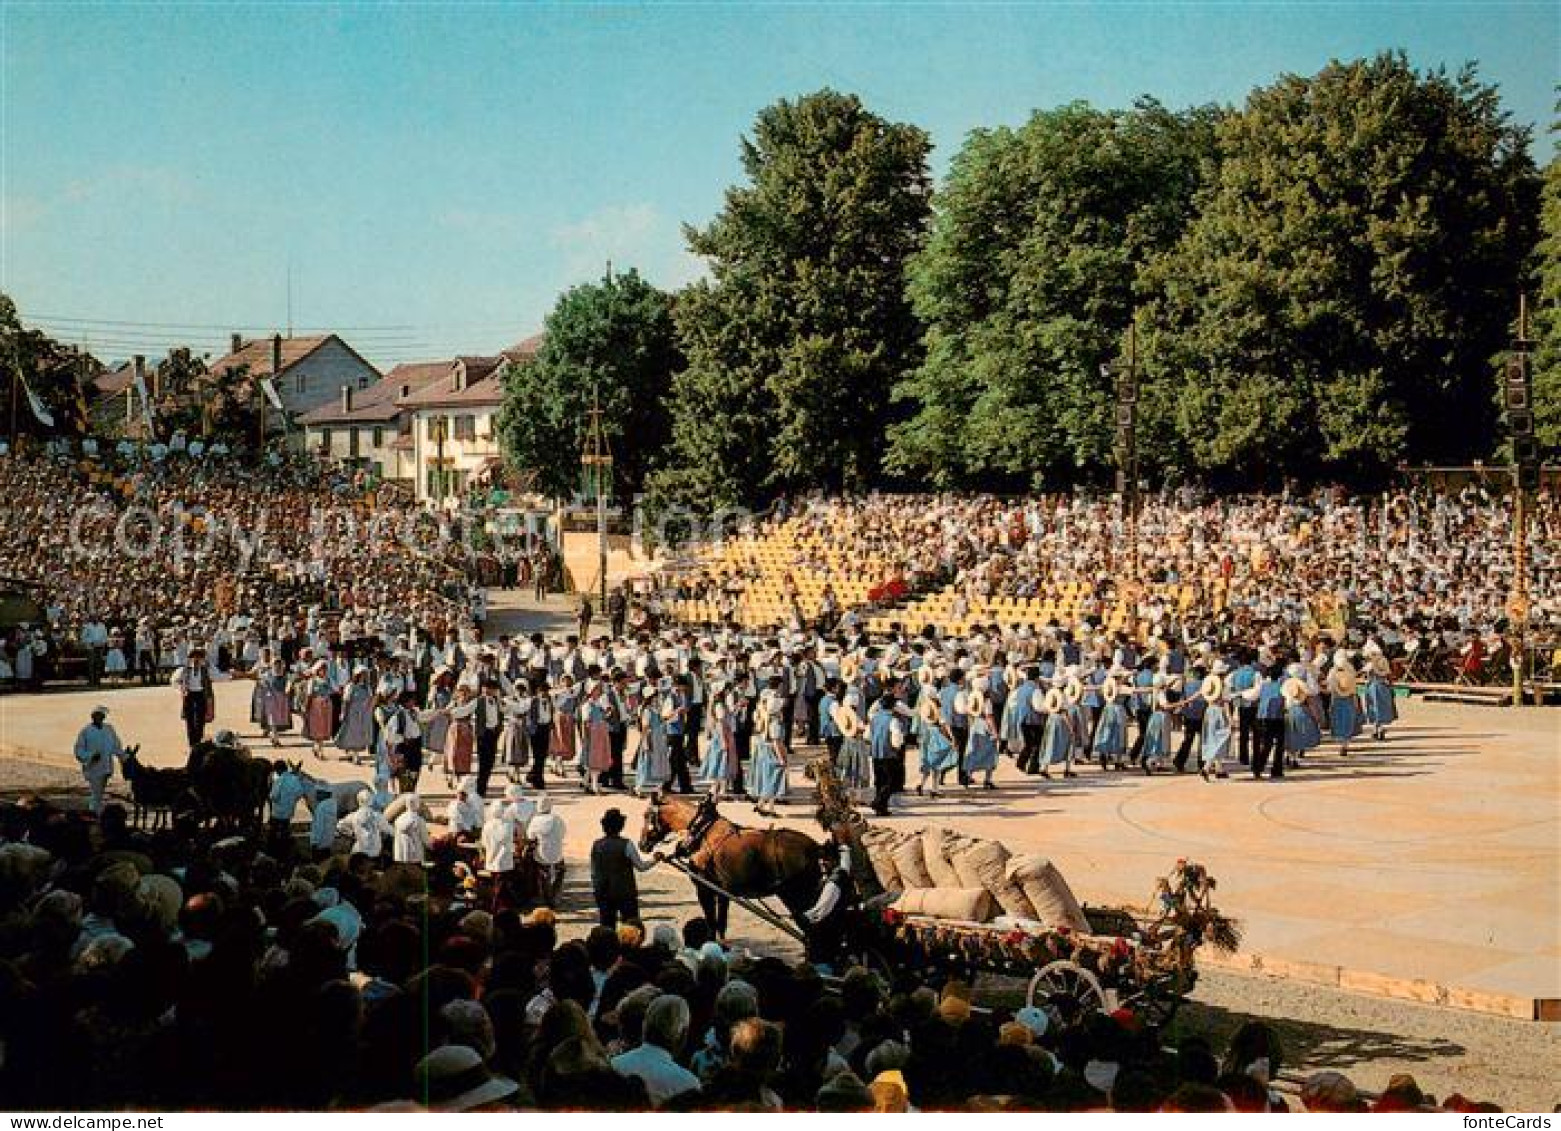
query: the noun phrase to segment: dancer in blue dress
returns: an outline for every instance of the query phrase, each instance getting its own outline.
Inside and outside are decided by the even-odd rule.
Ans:
[[[1108,676],[1099,688],[1098,696],[1101,701],[1093,742],[1093,748],[1102,768],[1124,768],[1126,764],[1128,714],[1121,700],[1121,691],[1115,676]]]
[[[1358,699],[1358,677],[1348,657],[1341,652],[1335,654],[1327,679],[1327,689],[1329,693],[1329,726],[1333,737],[1341,742],[1341,756],[1348,756],[1350,741],[1359,735],[1361,728],[1360,710]]]
[[[1155,674],[1151,688],[1151,704],[1147,720],[1144,724],[1140,763],[1146,776],[1161,768],[1170,756],[1173,737],[1173,720],[1170,709],[1171,701],[1167,694],[1165,677]]]
[[[731,715],[731,703],[724,684],[713,680],[709,686],[710,702],[703,724],[706,742],[704,757],[699,769],[698,777],[707,784],[712,798],[720,799],[734,779],[735,763],[730,721]]]
[[[958,753],[938,695],[932,693],[930,688],[924,688],[917,702],[914,721],[914,735],[920,751],[920,779],[915,791],[918,796],[923,795],[930,782],[930,797],[939,797],[939,786],[943,774],[958,764]]]
[[[1381,742],[1385,737],[1385,727],[1396,721],[1398,716],[1391,678],[1391,666],[1378,647],[1374,652],[1368,644],[1367,657],[1366,681],[1362,694],[1365,721],[1372,729],[1373,738]]]
[[[1230,751],[1232,732],[1229,711],[1224,699],[1224,678],[1218,673],[1207,676],[1198,691],[1205,704],[1202,725],[1200,749],[1200,774],[1206,781],[1227,776],[1222,764]]]
[[[994,714],[994,704],[978,680],[973,680],[967,703],[967,713],[969,721],[969,735],[966,753],[966,770],[973,783],[977,774],[982,775],[982,789],[994,790],[993,777],[998,761],[998,752]]]
[[[668,713],[676,709],[671,699],[672,691],[669,680],[664,680],[661,688],[645,687],[641,697],[637,717],[640,735],[640,741],[634,764],[635,780],[634,795],[639,797],[664,785],[670,777],[670,746],[667,725]]]
[[[854,687],[846,690],[832,714],[842,737],[836,768],[841,780],[859,797],[872,789],[872,768],[871,749],[862,710],[862,695]]]
[[[1061,688],[1053,687],[1046,694],[1044,708],[1046,718],[1040,756],[1041,769],[1040,776],[1050,778],[1049,767],[1060,763],[1064,767],[1063,777],[1068,778],[1075,776],[1072,767],[1075,748],[1072,717]]]
[[[786,769],[785,724],[781,696],[773,689],[765,692],[755,710],[753,730],[755,746],[752,789],[755,797],[755,811],[763,815],[776,816],[775,804],[786,790]]]
[[[1321,732],[1308,705],[1309,692],[1303,680],[1291,674],[1283,683],[1285,731],[1285,753],[1287,769],[1295,767],[1299,759],[1321,742]]]

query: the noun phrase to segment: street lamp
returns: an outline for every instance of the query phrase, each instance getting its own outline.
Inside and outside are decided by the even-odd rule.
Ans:
[[[602,423],[602,414],[599,403],[599,390],[594,390],[585,444],[582,452],[581,461],[587,487],[595,492],[597,514],[599,589],[600,608],[605,610],[607,599],[607,546],[606,501],[611,482],[613,459]]]

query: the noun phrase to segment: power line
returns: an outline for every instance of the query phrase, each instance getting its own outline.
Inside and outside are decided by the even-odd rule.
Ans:
[[[22,315],[25,320],[55,324],[75,324],[175,330],[208,330],[230,332],[259,329],[259,325],[178,323],[167,323],[129,320],[91,319],[46,314]],[[303,330],[366,333],[378,331],[412,331],[418,328],[408,324],[388,324],[374,326],[300,327],[295,329]]]

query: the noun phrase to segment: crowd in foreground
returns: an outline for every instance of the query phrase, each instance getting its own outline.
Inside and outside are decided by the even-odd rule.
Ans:
[[[1282,1094],[1287,1055],[1273,1029],[1253,1021],[1217,1045],[1195,1033],[1155,1033],[1129,1012],[1081,1013],[1062,1000],[996,1013],[973,1007],[969,986],[903,976],[893,986],[858,966],[828,985],[812,966],[727,948],[711,939],[702,917],[683,924],[631,921],[566,940],[553,911],[485,910],[451,867],[395,865],[360,853],[306,859],[301,850],[236,835],[204,834],[182,825],[151,837],[128,828],[122,808],[111,804],[97,822],[31,801],[0,813],[0,1093],[13,1110],[161,1110],[712,1111],[1394,1111],[1438,1109],[1410,1077],[1394,1077],[1370,1100],[1342,1073],[1318,1070]],[[1456,1095],[1443,1099],[1441,1110],[1499,1111]]]

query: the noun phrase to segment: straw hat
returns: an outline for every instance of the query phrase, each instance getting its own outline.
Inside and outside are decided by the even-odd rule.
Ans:
[[[1064,696],[1058,688],[1053,687],[1046,692],[1044,703],[1044,708],[1047,714],[1060,713],[1064,708]]]
[[[1217,701],[1223,696],[1224,688],[1224,680],[1219,674],[1209,674],[1200,685],[1199,692],[1204,699],[1212,702]]]
[[[1346,696],[1355,695],[1358,688],[1358,678],[1353,668],[1347,664],[1334,669],[1334,681],[1339,694]]]
[[[1077,676],[1069,678],[1065,686],[1065,694],[1069,703],[1076,704],[1082,700],[1084,693],[1084,688]]]
[[[1284,681],[1281,687],[1282,693],[1286,699],[1295,702],[1303,702],[1309,697],[1305,683],[1298,678],[1291,676]]]
[[[1115,702],[1118,698],[1121,692],[1118,682],[1114,676],[1108,676],[1101,686],[1100,691],[1102,698],[1107,702]]]

